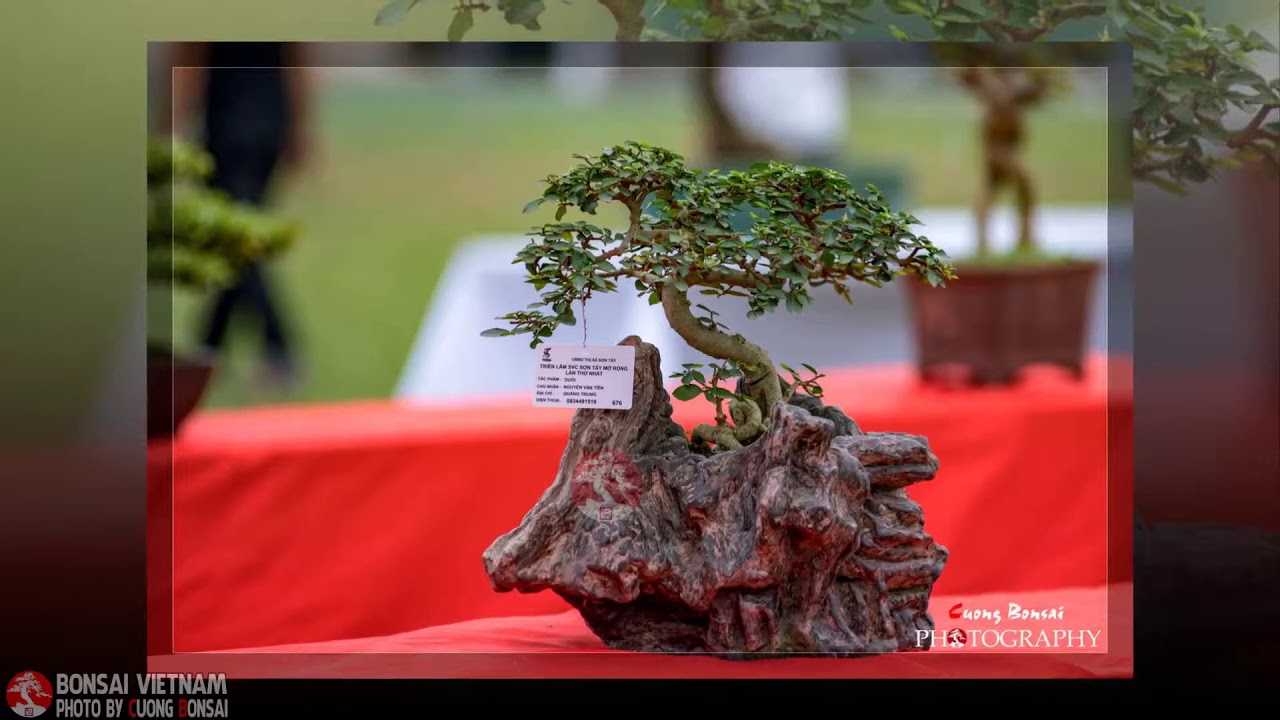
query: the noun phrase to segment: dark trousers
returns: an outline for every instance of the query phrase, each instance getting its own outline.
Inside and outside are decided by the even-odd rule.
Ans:
[[[292,351],[281,308],[273,290],[267,269],[258,262],[247,267],[236,284],[221,291],[215,299],[206,320],[203,340],[206,348],[216,351],[221,350],[234,315],[241,311],[251,313],[260,322],[268,361],[278,368],[286,369],[292,364]],[[222,190],[235,200],[256,206],[262,206],[278,161],[279,153],[275,148],[240,148],[228,149],[212,146],[208,148],[214,159],[215,171],[209,185]]]

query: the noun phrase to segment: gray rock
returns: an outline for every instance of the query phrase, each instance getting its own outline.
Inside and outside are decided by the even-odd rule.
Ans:
[[[780,654],[831,654],[843,656],[929,649],[935,624],[927,611],[931,588],[945,566],[949,552],[924,532],[922,509],[905,495],[907,484],[933,479],[939,464],[924,438],[896,433],[863,433],[841,412],[807,396],[773,408],[767,433],[742,450],[705,457],[689,450],[683,429],[671,419],[672,405],[663,385],[657,349],[631,336],[622,342],[637,347],[634,401],[630,410],[578,410],[573,418],[569,442],[554,481],[517,528],[496,540],[482,558],[495,591],[556,592],[580,612],[591,630],[612,648],[641,651],[707,653],[734,659],[776,657]]]

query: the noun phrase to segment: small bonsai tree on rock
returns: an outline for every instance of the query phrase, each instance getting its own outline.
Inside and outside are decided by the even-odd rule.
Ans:
[[[545,193],[525,207],[527,213],[548,202],[557,204],[556,221],[533,230],[533,239],[515,258],[528,269],[528,281],[543,294],[529,309],[504,315],[511,327],[487,330],[489,336],[532,334],[531,348],[551,336],[558,326],[575,324],[575,306],[597,293],[615,291],[625,282],[653,305],[660,304],[672,329],[694,349],[719,362],[686,365],[674,397],[684,401],[701,396],[715,404],[715,423],[700,425],[691,433],[694,443],[707,450],[735,450],[750,444],[767,429],[769,409],[801,392],[821,397],[817,371],[806,365],[807,375],[776,365],[766,350],[726,327],[709,308],[690,299],[690,293],[745,298],[749,319],[782,307],[798,313],[812,303],[811,288],[829,286],[848,302],[850,282],[880,286],[908,272],[937,287],[953,276],[944,252],[911,230],[917,218],[891,209],[873,185],[860,195],[839,172],[775,162],[756,164],[746,171],[706,172],[687,168],[680,154],[634,141],[604,149],[597,157],[575,156],[582,162],[567,172],[547,177]],[[616,232],[585,221],[563,221],[570,207],[594,216],[602,204],[618,204],[627,210],[628,226]],[[750,207],[754,225],[746,232],[730,230],[730,212]]]
[[[683,366],[674,396],[682,401],[703,397],[715,405],[715,422],[697,425],[690,434],[673,420],[657,349],[632,335],[621,342],[635,348],[631,407],[577,409],[555,481],[517,528],[496,540],[482,559],[497,591],[555,591],[579,610],[589,627],[610,647],[646,651],[706,652],[730,658],[777,657],[777,653],[861,654],[929,649],[933,634],[928,598],[949,554],[923,531],[923,511],[905,494],[905,486],[934,478],[938,463],[924,438],[899,433],[863,432],[837,408],[823,406],[819,372],[776,365],[766,350],[726,327],[714,312],[691,299],[690,293],[741,297],[751,318],[783,307],[798,313],[811,303],[811,288],[829,285],[848,300],[851,282],[881,285],[907,273],[941,286],[953,275],[943,253],[910,230],[916,218],[892,211],[873,187],[861,195],[837,172],[773,162],[727,173],[690,170],[675,152],[633,141],[606,149],[547,181],[547,188],[526,210],[555,202],[556,220],[537,228],[517,257],[542,298],[529,308],[502,316],[509,326],[484,331],[489,336],[529,335],[534,348],[561,326],[576,324],[575,304],[628,285],[662,311],[680,338],[715,361]],[[626,225],[619,231],[565,218],[571,208],[592,214],[610,203],[625,209]],[[731,229],[730,212],[751,207],[754,223],[746,232]]]

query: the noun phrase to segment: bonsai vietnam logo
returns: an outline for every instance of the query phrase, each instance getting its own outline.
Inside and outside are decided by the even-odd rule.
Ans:
[[[37,671],[24,671],[14,676],[6,686],[6,699],[9,706],[17,716],[26,718],[39,717],[49,709],[53,699],[52,687],[48,679]]]
[[[640,501],[643,491],[641,473],[630,457],[618,451],[606,449],[583,457],[576,466],[571,477],[571,500],[578,511],[595,520],[606,523],[622,520],[632,513]]]

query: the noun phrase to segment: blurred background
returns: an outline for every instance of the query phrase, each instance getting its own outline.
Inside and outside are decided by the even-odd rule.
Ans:
[[[552,218],[550,206],[526,216],[521,208],[542,192],[538,180],[571,167],[574,153],[593,154],[605,146],[633,139],[672,148],[702,168],[732,166],[708,135],[712,122],[700,71],[680,68],[608,68],[619,59],[608,45],[440,44],[316,45],[315,65],[350,65],[312,69],[305,125],[306,161],[274,173],[264,202],[304,226],[298,245],[268,268],[276,308],[288,335],[296,373],[286,386],[265,388],[259,379],[264,340],[259,318],[240,312],[231,324],[204,408],[232,407],[271,402],[306,402],[515,391],[526,386],[525,342],[478,338],[498,314],[521,308],[533,298],[510,259],[530,227]],[[943,68],[737,68],[723,72],[716,92],[723,113],[770,144],[781,158],[810,157],[884,190],[891,203],[922,218],[920,232],[957,257],[973,243],[972,207],[979,182],[982,105]],[[1028,111],[1024,159],[1038,188],[1037,227],[1044,242],[1055,250],[1105,260],[1107,245],[1107,81],[1105,68],[1066,69],[1068,92]],[[736,328],[768,347],[805,346],[805,356],[778,360],[827,365],[906,362],[913,354],[904,291],[893,286],[857,290],[853,308],[831,295],[798,317],[782,312]],[[442,388],[442,353],[463,357],[470,348],[515,356],[513,372],[480,388]],[[196,350],[203,340],[211,299],[179,295],[172,309],[173,339],[179,350]],[[601,306],[590,341],[612,344],[633,331],[644,336],[647,321]],[[1105,282],[1099,281],[1089,335],[1092,350],[1106,347]],[[812,64],[859,64],[856,47],[813,46]],[[1007,196],[1001,198],[992,228],[996,244],[1008,244],[1016,233]],[[172,56],[152,52],[154,88],[161,86]],[[165,127],[168,104],[152,102],[152,129]],[[393,67],[422,60],[475,67]],[[581,341],[580,328],[566,328],[557,341]],[[730,322],[744,309],[724,308]],[[579,67],[543,67],[555,61]],[[607,210],[600,220],[617,222]]]
[[[5,180],[0,207],[9,224],[3,248],[6,277],[5,471],[9,504],[39,511],[14,514],[5,543],[41,551],[17,553],[13,572],[28,579],[22,609],[34,629],[59,624],[62,641],[38,631],[27,645],[29,656],[71,648],[76,655],[137,643],[138,583],[102,583],[94,604],[67,615],[65,598],[79,596],[63,583],[137,572],[143,539],[144,318],[140,301],[145,194],[139,181],[145,122],[157,115],[142,76],[156,38],[373,42],[443,40],[449,17],[447,3],[422,4],[410,21],[388,29],[371,24],[381,0],[186,3],[125,0],[110,4],[8,3],[0,7],[6,127],[0,137]],[[575,124],[562,145],[527,163],[532,175],[491,171],[473,193],[440,177],[441,162],[453,152],[455,167],[475,173],[486,144],[448,145],[443,117],[506,138],[536,113],[495,117],[479,98],[503,99],[462,70],[430,71],[451,94],[425,92],[425,82],[386,72],[326,71],[317,87],[315,161],[273,192],[276,207],[307,222],[305,242],[272,268],[296,331],[302,370],[293,397],[306,401],[392,394],[405,370],[452,251],[479,233],[520,233],[535,219],[518,213],[541,175],[566,166],[568,153],[616,140],[587,123]],[[1135,189],[1135,237],[1143,259],[1136,274],[1137,415],[1137,502],[1159,520],[1275,525],[1280,311],[1275,180],[1248,169],[1228,173],[1181,199],[1147,186]],[[1182,672],[1222,670],[1219,616],[1205,616],[1204,653],[1189,653],[1188,620],[1232,597],[1268,599],[1185,571],[1190,561],[1237,561],[1250,555],[1248,548],[1207,548],[1198,541],[1178,545],[1158,608],[1167,615],[1147,624],[1166,641]],[[486,17],[467,38],[476,41],[608,41],[613,22],[592,3],[548,3],[544,32],[535,33]],[[894,138],[891,152],[870,141],[868,120],[889,107],[891,84],[870,96],[849,96],[848,160],[890,165],[915,156],[923,136]],[[978,166],[969,161],[956,174],[900,165],[913,205],[962,208]],[[209,401],[211,408],[266,402],[252,387],[255,334],[241,331]],[[1238,22],[1278,41],[1275,0],[1233,0],[1207,4],[1211,22]],[[977,122],[977,103],[941,82],[927,100],[955,99],[945,119],[922,112],[914,121],[928,127]],[[462,223],[440,196],[474,201],[498,186],[518,189]],[[1093,152],[1089,146],[1064,150],[1034,132],[1027,147],[1037,172],[1053,159]],[[1059,183],[1065,175],[1042,178],[1045,203],[1082,207],[1089,202]],[[186,299],[173,317],[182,340],[196,342],[201,307]],[[1033,112],[1032,127],[1073,112],[1071,99]],[[679,117],[698,110],[685,89],[665,88]],[[977,138],[967,130],[953,140],[973,159]],[[639,117],[653,118],[653,98],[628,104]],[[1259,72],[1275,78],[1277,56],[1259,55]],[[374,46],[352,43],[343,53],[368,54]],[[576,119],[582,107],[565,105],[560,112]],[[871,27],[862,39],[884,39],[881,29]],[[652,128],[679,128],[664,115]],[[374,165],[386,174],[350,174]],[[47,588],[41,603],[31,598],[33,588]],[[628,101],[610,94],[609,108]]]

